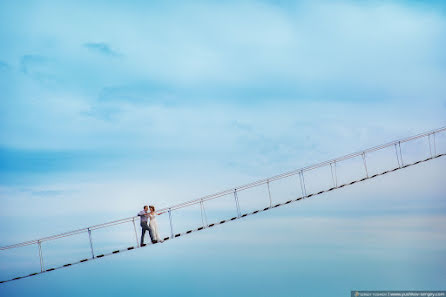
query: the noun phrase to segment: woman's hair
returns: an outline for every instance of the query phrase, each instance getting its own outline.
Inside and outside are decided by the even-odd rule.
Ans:
[[[155,207],[151,205],[150,204],[149,208],[154,211],[155,211]]]

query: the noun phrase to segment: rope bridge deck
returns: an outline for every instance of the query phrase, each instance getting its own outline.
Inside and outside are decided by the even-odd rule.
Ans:
[[[285,205],[316,196],[381,176],[442,157],[446,154],[437,152],[437,139],[438,135],[445,136],[446,127],[438,129],[370,148],[365,150],[292,171],[281,174],[265,179],[217,193],[192,200],[159,210],[158,212],[167,212],[169,216],[170,230],[170,236],[164,238],[164,243],[174,239],[230,222],[236,221],[246,217],[270,210]],[[7,246],[0,247],[0,252],[30,245],[37,245],[39,251],[40,271],[6,280],[0,281],[0,284],[25,278],[72,266],[78,264],[116,254],[131,251],[138,248],[143,248],[157,243],[139,245],[135,222],[135,216],[68,232]],[[51,268],[45,268],[42,250],[42,243],[87,232],[90,241],[91,257],[85,258],[78,261]],[[136,245],[102,254],[95,255],[91,233],[95,230],[102,229],[132,221],[135,233]],[[294,175],[298,175],[302,195],[281,203],[273,204],[270,189],[271,183]],[[233,195],[237,215],[211,223],[207,222],[205,202],[223,197],[229,195]],[[242,212],[239,202],[238,193],[248,189],[261,186],[266,184],[269,201],[269,206],[249,212]],[[202,226],[180,232],[174,232],[172,220],[172,213],[177,210],[199,204]],[[367,165],[367,156],[374,152],[393,147],[395,152],[396,167],[370,175]],[[338,184],[337,164],[357,157],[362,158],[364,169],[364,175],[354,180],[342,184]],[[329,167],[332,180],[332,186],[313,193],[308,193],[305,181],[305,173],[323,167]],[[422,139],[427,139],[429,146],[428,157],[409,163],[404,162],[401,146]]]

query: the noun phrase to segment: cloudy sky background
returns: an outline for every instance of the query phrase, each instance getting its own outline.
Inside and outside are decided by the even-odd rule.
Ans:
[[[144,1],[28,1],[0,3],[0,245],[6,245],[133,215],[147,202],[162,207],[372,146],[446,125],[446,54],[446,8],[441,1],[228,1],[162,2],[149,4]],[[204,233],[141,251],[1,286],[8,296],[49,295],[95,296],[102,294],[119,296],[151,289],[160,295],[220,296],[246,296],[295,295],[318,296],[334,290],[333,296],[347,296],[352,289],[443,289],[445,250],[445,212],[444,160],[438,159],[422,165],[281,210],[276,210]],[[22,267],[12,274],[11,261],[1,255],[1,275],[10,277],[35,271],[34,267]],[[421,143],[405,152],[423,155],[427,143]],[[446,140],[439,138],[439,150],[446,150]]]

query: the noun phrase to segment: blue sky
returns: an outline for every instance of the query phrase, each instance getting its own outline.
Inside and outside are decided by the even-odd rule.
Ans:
[[[2,1],[0,7],[0,246],[133,215],[147,202],[162,207],[379,144],[446,125],[446,53],[446,10],[442,1],[164,1],[150,4],[145,1]],[[394,288],[443,289],[439,277],[446,273],[441,265],[446,250],[419,242],[445,242],[444,160],[437,160],[352,189],[270,213],[187,239],[145,251],[70,269],[0,287],[0,295],[11,296],[43,295],[92,296],[103,294],[118,296],[147,289],[142,275],[155,280],[158,295],[186,296],[233,295],[237,296],[290,295],[320,296],[334,289],[334,296],[346,296],[352,287],[367,289]],[[3,256],[0,260],[1,276],[10,264]],[[422,152],[427,146],[421,144],[405,153]],[[187,281],[193,275],[201,275],[203,282]],[[446,150],[444,139],[439,141],[439,148]]]

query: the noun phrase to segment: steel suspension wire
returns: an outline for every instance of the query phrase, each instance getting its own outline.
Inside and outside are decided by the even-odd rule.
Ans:
[[[395,146],[396,153],[399,166],[403,167],[401,144],[413,140],[428,136],[433,135],[434,139],[434,145],[436,151],[435,140],[436,134],[446,131],[446,126],[438,129],[433,130],[413,136],[397,140],[354,153],[348,154],[344,156],[295,170],[287,172],[264,179],[258,180],[254,182],[209,195],[204,196],[200,198],[188,201],[158,210],[158,213],[168,212],[171,220],[171,212],[175,210],[196,204],[198,204],[224,196],[232,194],[233,195],[235,191],[239,192],[245,190],[291,176],[299,175],[304,195],[306,191],[303,172],[326,166],[330,166],[330,164],[334,164],[335,175],[336,177],[336,164],[344,160],[349,159],[392,146]],[[87,232],[106,227],[132,222],[138,216],[134,216],[122,219],[71,231],[55,235],[6,246],[0,247],[0,251],[3,250],[25,246],[56,239]]]
[[[169,237],[165,237],[164,239],[164,243],[169,240],[207,229],[219,225],[233,221],[239,220],[248,216],[257,214],[263,212],[298,201],[323,194],[338,189],[368,180],[400,170],[441,157],[446,156],[446,153],[445,153],[409,164],[406,164],[402,166],[369,176],[364,177],[361,179],[355,180],[347,183],[314,193],[308,195],[304,195],[284,202],[243,214],[204,226],[203,226],[180,233],[173,234]],[[43,269],[39,272],[32,273],[28,275],[13,278],[8,280],[0,281],[0,284],[9,282],[45,273],[78,264],[112,255],[129,251],[139,248],[147,247],[154,244],[144,244],[140,246],[136,245],[137,246],[131,246],[127,248],[113,251],[109,253],[106,253],[94,256],[91,258],[86,258],[73,263],[68,263],[64,265],[47,269]],[[155,243],[156,244],[163,243],[163,242]],[[39,246],[40,248],[40,241]]]
[[[170,236],[166,239],[172,239],[181,236],[182,233],[174,233],[172,218],[173,218],[173,211],[193,205],[200,204],[201,216],[203,226],[195,230],[188,230],[186,234],[226,222],[226,220],[217,223],[209,224],[206,213],[204,202],[228,195],[233,195],[237,212],[237,217],[230,219],[231,221],[245,216],[250,214],[242,214],[239,201],[238,193],[251,188],[266,185],[268,191],[269,207],[257,211],[251,214],[270,209],[281,205],[272,206],[272,201],[270,187],[270,183],[278,180],[297,175],[299,179],[302,195],[300,199],[318,195],[326,191],[322,191],[308,195],[305,180],[305,172],[321,167],[330,166],[331,174],[333,182],[333,186],[329,191],[345,186],[346,184],[338,186],[338,176],[336,168],[337,163],[360,156],[363,162],[365,173],[365,178],[355,181],[350,184],[403,168],[445,155],[443,154],[437,155],[437,149],[436,136],[442,132],[446,131],[446,127],[438,129],[370,148],[362,151],[346,155],[341,157],[277,175],[223,191],[196,199],[177,204],[164,209],[158,210],[158,214],[167,212],[169,217],[170,231]],[[54,270],[58,268],[45,269],[42,248],[42,242],[58,239],[88,232],[92,259],[100,258],[108,254],[103,254],[95,256],[91,231],[99,229],[132,222],[135,233],[136,248],[140,247],[135,222],[136,216],[127,218],[121,219],[68,232],[2,247],[0,247],[0,251],[10,249],[31,245],[37,245],[39,250],[41,273]],[[370,177],[366,160],[366,156],[372,152],[386,148],[394,146],[398,167],[393,170],[389,170],[383,173],[376,174]],[[403,152],[401,144],[403,144],[426,136],[429,143],[429,152],[430,158],[407,165],[403,160]],[[79,263],[87,261],[89,259],[83,259]],[[76,263],[73,263],[62,266],[65,267]],[[118,250],[110,254],[118,253]],[[131,246],[128,250],[135,248]]]
[[[287,172],[264,179],[258,180],[254,182],[209,195],[197,199],[184,202],[159,210],[159,212],[167,211],[167,209],[173,210],[200,203],[201,200],[206,201],[221,197],[227,195],[232,194],[235,188],[238,192],[277,180],[299,174],[303,172],[318,168],[329,165],[331,163],[338,163],[341,161],[354,158],[361,155],[386,148],[396,144],[399,149],[399,157],[403,166],[402,159],[401,144],[433,134],[434,135],[446,131],[446,127],[442,127],[434,130],[397,140],[360,151],[342,156],[340,157],[302,168]]]

